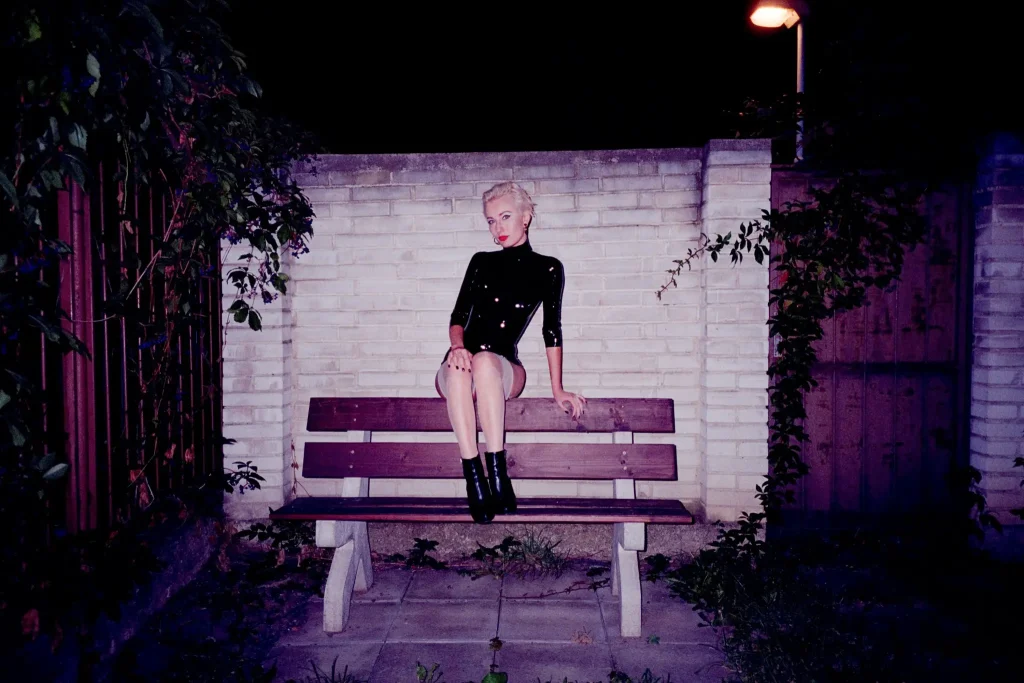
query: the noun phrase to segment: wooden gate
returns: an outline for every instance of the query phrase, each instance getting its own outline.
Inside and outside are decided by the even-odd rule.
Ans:
[[[73,248],[73,254],[39,276],[59,288],[62,305],[71,318],[64,323],[87,347],[92,357],[74,353],[58,354],[42,334],[24,336],[15,350],[15,366],[42,390],[38,452],[52,451],[60,462],[69,463],[65,501],[52,501],[53,517],[63,516],[67,533],[110,527],[142,508],[160,492],[180,492],[184,487],[222,470],[221,290],[219,253],[197,255],[209,272],[198,292],[200,306],[190,325],[176,331],[169,342],[174,405],[163,405],[145,389],[155,365],[152,347],[164,329],[166,284],[159,268],[154,272],[151,285],[136,287],[132,309],[121,315],[110,314],[104,307],[125,280],[139,281],[143,265],[152,259],[169,216],[167,194],[151,187],[132,184],[125,202],[130,227],[123,227],[119,209],[118,187],[112,166],[99,165],[89,193],[77,185],[58,192],[52,217],[43,227]]]
[[[867,306],[826,321],[823,338],[817,345],[818,361],[812,372],[819,385],[807,395],[805,428],[811,437],[803,452],[811,472],[796,485],[796,500],[784,513],[785,526],[846,526],[886,520],[907,522],[940,517],[952,511],[949,475],[954,466],[965,466],[969,459],[970,364],[970,309],[973,253],[970,187],[952,184],[927,194],[922,205],[929,225],[924,243],[908,253],[900,283],[887,292],[871,291]],[[772,207],[780,210],[787,201],[810,200],[811,174],[793,170],[774,170],[772,180]],[[821,187],[822,178],[812,180]]]

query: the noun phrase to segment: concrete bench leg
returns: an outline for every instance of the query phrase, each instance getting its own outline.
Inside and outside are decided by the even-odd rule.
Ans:
[[[612,553],[612,586],[613,594],[619,596],[620,612],[620,627],[622,637],[639,637],[641,633],[641,624],[642,600],[638,556],[637,550],[644,547],[644,525],[639,523],[616,523]]]
[[[366,523],[359,522],[316,521],[316,538],[318,547],[332,547],[336,548],[324,591],[324,631],[328,633],[341,632],[348,621],[353,590],[366,591],[372,584],[372,570]]]

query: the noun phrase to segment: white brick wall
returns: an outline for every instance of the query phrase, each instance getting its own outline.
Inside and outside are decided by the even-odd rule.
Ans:
[[[1019,485],[1024,472],[1012,466],[1015,457],[1024,456],[1024,276],[1024,140],[997,137],[979,167],[975,196],[974,321],[970,434],[971,464],[982,472],[980,487],[993,514],[1004,524],[1021,523],[1008,510],[1024,507],[1024,490]]]
[[[702,499],[709,519],[736,520],[741,512],[756,509],[755,489],[767,471],[767,398],[768,336],[767,332],[768,286],[768,262],[759,266],[749,254],[740,265],[733,267],[727,254],[716,265],[706,256],[700,280],[704,298],[699,309],[703,326],[700,381],[702,399],[700,429],[701,449],[705,456],[698,475]],[[770,206],[770,149],[760,141],[712,141],[706,146],[701,187],[701,214],[707,235],[730,232],[736,234],[740,224],[761,218],[761,211]]]
[[[279,454],[277,480],[290,492],[292,436],[299,459],[306,440],[338,437],[306,434],[304,426],[311,396],[436,396],[433,376],[448,346],[447,323],[467,262],[475,251],[495,249],[482,216],[481,194],[495,182],[513,178],[533,194],[539,210],[530,234],[534,250],[560,258],[567,272],[563,305],[564,387],[591,397],[664,397],[676,400],[676,435],[638,436],[638,441],[677,444],[679,482],[646,482],[637,487],[639,496],[680,498],[695,512],[706,508],[710,518],[730,521],[754,506],[753,489],[766,466],[767,272],[752,262],[736,269],[721,262],[705,274],[705,263],[678,278],[679,287],[655,298],[669,268],[693,246],[701,229],[735,233],[741,220],[757,217],[769,204],[770,163],[767,141],[713,141],[704,149],[489,154],[321,156],[318,175],[301,177],[316,214],[311,251],[290,267],[292,279],[279,327],[254,334],[231,322],[226,335],[226,401],[227,435],[240,439],[231,453],[260,453],[270,473],[275,448]],[[551,397],[540,324],[535,320],[519,345],[528,376],[524,397]],[[372,481],[371,495],[460,495],[458,481]],[[589,482],[522,481],[514,484],[521,495],[611,495],[611,487]],[[508,443],[542,440],[587,441],[603,436],[511,434]],[[235,395],[278,397],[276,403],[258,404],[260,413],[239,411]],[[267,485],[264,498],[278,505],[291,494]],[[309,493],[334,491],[329,483],[302,481]],[[454,441],[453,434],[406,436]],[[232,496],[232,515],[248,514]],[[256,516],[265,516],[267,503],[258,498]]]
[[[223,288],[224,362],[223,430],[225,438],[235,439],[235,443],[224,446],[225,467],[235,470],[235,461],[249,461],[266,480],[259,490],[225,496],[225,512],[230,518],[243,519],[266,517],[268,507],[277,507],[285,503],[285,493],[292,485],[284,480],[291,477],[290,461],[293,408],[293,298],[285,296],[269,305],[259,305],[262,316],[262,331],[252,331],[247,324],[237,324],[227,310],[234,299],[235,288],[226,282]],[[221,248],[224,273],[245,263],[237,258],[244,253],[240,245],[233,246],[225,242]],[[281,258],[284,269],[291,267],[290,254]]]

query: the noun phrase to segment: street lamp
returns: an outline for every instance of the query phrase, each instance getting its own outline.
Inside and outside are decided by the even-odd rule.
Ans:
[[[797,53],[796,93],[804,93],[804,36],[803,31],[806,17],[808,13],[808,5],[802,0],[758,0],[754,5],[750,18],[751,22],[757,26],[772,28],[783,26],[790,28],[796,25]],[[797,121],[796,154],[797,162],[803,158],[802,142],[803,134],[803,120],[800,116]]]

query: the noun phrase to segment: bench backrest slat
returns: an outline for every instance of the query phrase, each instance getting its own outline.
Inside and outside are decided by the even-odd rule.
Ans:
[[[574,420],[555,404],[552,398],[520,398],[507,401],[505,423],[507,432],[567,432],[590,433],[628,432],[643,433],[671,433],[675,430],[673,399],[589,399],[581,420]],[[452,430],[445,400],[440,398],[389,397],[339,398],[315,397],[310,400],[307,428],[311,432],[356,430],[397,432],[404,431],[441,432]]]
[[[606,480],[615,479],[674,480],[676,476],[675,446],[671,444],[557,444],[521,443],[508,445],[508,469],[510,477],[532,479]],[[341,443],[307,442],[305,446],[302,475],[307,478],[382,477],[409,478],[463,478],[457,443]]]

